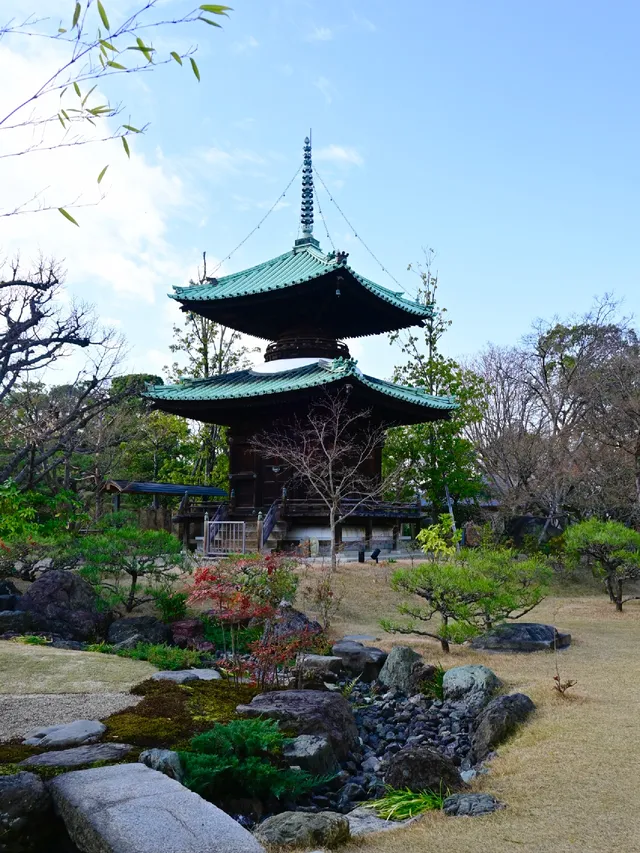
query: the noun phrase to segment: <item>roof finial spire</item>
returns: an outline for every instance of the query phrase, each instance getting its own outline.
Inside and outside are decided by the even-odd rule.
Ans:
[[[310,237],[313,233],[313,219],[314,195],[312,161],[311,129],[307,138],[305,138],[304,147],[304,155],[302,173],[302,189],[301,220],[302,232],[304,237]]]

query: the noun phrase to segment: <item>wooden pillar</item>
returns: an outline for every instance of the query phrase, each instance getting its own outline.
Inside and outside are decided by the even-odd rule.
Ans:
[[[120,492],[114,492],[112,499],[112,507],[114,512],[120,511],[121,497]]]
[[[371,548],[371,544],[373,536],[373,519],[368,517],[365,521],[365,547],[367,550]]]

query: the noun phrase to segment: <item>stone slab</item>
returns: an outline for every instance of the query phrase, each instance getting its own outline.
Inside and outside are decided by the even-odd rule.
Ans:
[[[138,763],[77,771],[58,776],[49,783],[56,810],[64,822],[71,839],[84,853],[264,853],[264,849],[255,838],[228,815],[172,779]]]
[[[32,756],[20,762],[20,766],[28,767],[35,766],[70,767],[76,767],[89,764],[98,761],[121,761],[133,748],[130,744],[107,743],[101,743],[54,751]]]
[[[160,671],[153,674],[152,679],[155,680],[168,680],[180,684],[199,679],[199,676],[191,670],[176,670],[172,671]]]
[[[195,673],[198,679],[206,681],[213,680],[221,680],[222,678],[221,674],[217,670],[210,668],[193,668],[188,672]]]
[[[106,731],[106,726],[97,720],[76,720],[70,723],[52,726],[37,729],[29,733],[23,743],[27,745],[38,746],[44,748],[61,748],[79,746],[97,741]]]
[[[408,826],[416,821],[416,817],[400,821],[386,820],[377,816],[374,810],[366,807],[358,807],[346,815],[350,827],[351,837],[357,837],[367,835],[373,833],[390,831],[400,829]]]

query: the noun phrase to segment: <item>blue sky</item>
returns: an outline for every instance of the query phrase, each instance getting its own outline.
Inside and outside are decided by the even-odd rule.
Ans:
[[[303,138],[312,126],[316,166],[358,233],[404,287],[414,290],[417,279],[405,269],[427,246],[435,249],[441,299],[454,323],[444,343],[448,355],[469,355],[489,341],[508,345],[527,332],[534,317],[586,311],[595,295],[613,291],[624,300],[626,312],[640,314],[638,177],[640,54],[637,49],[640,6],[629,2],[432,2],[424,0],[396,4],[374,0],[238,0],[222,31],[199,25],[173,40],[183,46],[197,41],[202,83],[177,66],[126,81],[121,92],[135,121],[152,123],[145,138],[136,138],[130,163],[117,151],[91,150],[86,170],[111,162],[107,200],[82,212],[81,229],[72,229],[49,213],[23,218],[19,226],[0,219],[0,245],[27,251],[64,251],[71,291],[96,303],[102,315],[122,328],[131,344],[130,367],[158,371],[168,360],[173,307],[163,295],[194,272],[203,249],[214,259],[223,258],[247,235],[282,192],[300,163]],[[299,179],[264,225],[223,266],[229,273],[288,250],[298,230]],[[355,269],[389,287],[394,285],[357,240],[321,190],[320,199],[336,248],[348,250]],[[383,339],[371,339],[353,348],[363,370],[387,377],[398,357]],[[17,51],[33,64],[32,47],[4,42],[0,49]],[[10,6],[27,12],[37,4],[27,0],[10,0]],[[330,248],[317,214],[316,236]],[[62,12],[70,3],[51,0]]]

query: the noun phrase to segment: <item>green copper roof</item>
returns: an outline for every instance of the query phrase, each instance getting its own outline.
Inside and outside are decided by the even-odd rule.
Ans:
[[[320,360],[314,364],[276,373],[262,373],[246,370],[202,380],[185,380],[175,385],[150,386],[144,394],[161,405],[162,402],[221,401],[271,395],[325,386],[350,376],[358,383],[386,396],[429,409],[448,411],[458,408],[454,398],[433,396],[418,389],[402,386],[364,375],[358,368],[355,360],[338,358],[332,361]]]
[[[209,283],[184,287],[174,286],[175,293],[170,296],[176,300],[191,302],[219,300],[250,296],[282,289],[307,282],[339,269],[347,270],[365,289],[384,301],[418,318],[427,318],[431,312],[429,308],[406,298],[402,292],[390,290],[363,277],[343,262],[339,263],[335,256],[323,254],[315,240],[311,239],[303,245],[297,245],[294,249],[275,258],[242,271],[215,279]]]

